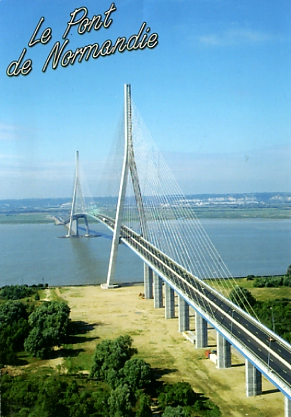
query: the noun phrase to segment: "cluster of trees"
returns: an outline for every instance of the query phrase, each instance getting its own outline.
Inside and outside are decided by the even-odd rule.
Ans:
[[[107,404],[112,416],[120,417],[135,416],[143,417],[151,416],[150,402],[150,397],[146,392],[154,381],[154,374],[149,364],[143,360],[138,358],[132,359],[133,354],[136,353],[136,349],[132,348],[132,339],[129,335],[121,336],[114,340],[105,340],[96,346],[90,376],[100,381],[106,382],[111,389]],[[135,414],[132,410],[136,410]]]
[[[30,287],[27,285],[12,285],[10,286],[6,285],[8,286],[3,286],[0,290],[0,299],[5,300],[18,300],[27,297],[29,297],[35,293],[35,287]]]
[[[17,416],[22,417],[82,417],[93,416],[97,417],[101,416],[110,417],[108,413],[104,415],[102,403],[108,399],[109,393],[101,388],[93,390],[89,383],[85,380],[81,382],[78,378],[72,378],[61,376],[57,374],[47,375],[40,375],[36,373],[26,373],[14,377],[8,374],[3,374],[1,383],[2,399],[2,413],[3,417]]]
[[[148,417],[152,416],[150,405],[153,403],[152,398],[157,398],[157,407],[161,413],[162,417],[186,417],[197,416],[197,411],[202,411],[204,416],[221,417],[220,409],[199,394],[195,393],[189,383],[185,382],[179,382],[175,384],[159,384],[156,379],[154,371],[149,364],[142,359],[138,358],[132,358],[133,353],[137,353],[136,349],[132,348],[132,340],[130,336],[125,336],[121,336],[114,340],[105,340],[96,346],[90,376],[100,381],[106,382],[111,389],[110,396],[108,402],[110,416],[115,417]]]
[[[291,306],[290,299],[281,298],[281,299],[272,300],[268,301],[257,301],[255,307],[255,311],[262,322],[271,329],[277,334],[290,343],[291,343]]]
[[[195,393],[188,382],[179,382],[175,384],[163,384],[156,381],[155,373],[151,366],[143,360],[133,356],[137,351],[132,346],[132,340],[130,336],[126,335],[113,340],[105,340],[97,345],[94,354],[90,377],[85,377],[79,374],[75,375],[67,373],[63,375],[51,372],[51,374],[26,373],[14,377],[8,374],[3,374],[1,384],[3,417],[8,417],[16,415],[22,417],[122,417],[152,417],[152,404],[162,417],[192,417],[196,416],[217,417],[221,416],[219,409],[206,398],[199,394]]]
[[[0,300],[19,300],[28,297],[30,297],[35,294],[37,297],[38,293],[37,290],[41,288],[47,288],[48,284],[47,283],[43,284],[39,283],[41,284],[35,285],[35,284],[31,286],[25,285],[7,285],[0,288]],[[35,298],[39,300],[39,297]]]
[[[40,305],[32,304],[26,304],[16,299],[0,303],[0,366],[17,363],[17,353],[25,350],[34,356],[42,358],[48,357],[53,347],[62,344],[66,339],[68,332],[70,322],[69,318],[70,310],[66,303],[57,301],[45,302]]]
[[[283,298],[279,299],[264,301],[260,301],[255,298],[248,289],[237,286],[230,292],[229,296],[230,300],[243,309],[248,310],[248,306],[251,306],[257,315],[260,321],[268,327],[276,332],[280,336],[289,342],[291,342],[291,306],[290,299]]]
[[[278,287],[285,286],[291,287],[291,276],[287,276],[271,277],[255,277],[254,281],[253,286],[257,288],[267,287],[272,288]]]
[[[59,346],[66,341],[69,332],[70,318],[69,320],[70,309],[65,302],[53,301],[43,303],[34,310],[28,317],[28,322],[30,330],[29,334],[24,343],[24,349],[35,357],[44,358],[49,357],[50,352],[54,346]]]
[[[245,278],[248,280],[254,281],[253,284],[254,287],[259,288],[267,287],[272,288],[278,287],[285,286],[291,287],[291,265],[289,265],[287,269],[286,274],[281,276],[272,276],[266,277],[262,276],[260,277],[256,277],[253,275],[249,275]]]

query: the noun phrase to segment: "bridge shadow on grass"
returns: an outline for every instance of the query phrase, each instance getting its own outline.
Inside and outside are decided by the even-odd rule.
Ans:
[[[268,394],[280,392],[280,390],[275,388],[273,389],[263,391],[261,395],[266,395]]]
[[[240,367],[245,366],[245,363],[240,363],[236,364],[232,364],[231,367]]]

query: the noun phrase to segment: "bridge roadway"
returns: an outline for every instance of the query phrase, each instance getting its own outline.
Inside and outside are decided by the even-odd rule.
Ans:
[[[276,386],[291,400],[291,346],[265,326],[245,312],[207,284],[187,271],[135,232],[123,225],[120,234],[121,241],[133,250],[174,289],[197,311],[251,362]],[[107,216],[100,214],[95,217],[112,230],[114,229],[115,220]]]

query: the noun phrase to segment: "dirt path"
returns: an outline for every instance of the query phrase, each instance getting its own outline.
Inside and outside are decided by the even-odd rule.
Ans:
[[[133,337],[135,346],[142,357],[154,367],[168,370],[163,376],[164,381],[174,382],[183,380],[190,382],[195,392],[202,392],[217,404],[225,417],[240,417],[244,416],[261,417],[280,417],[284,415],[284,395],[275,391],[275,387],[263,378],[263,395],[246,399],[245,390],[245,372],[244,361],[234,350],[232,358],[233,367],[225,370],[220,370],[216,368],[214,363],[205,357],[205,349],[197,349],[179,333],[177,319],[165,320],[164,315],[164,309],[154,309],[152,300],[145,300],[138,295],[144,291],[142,286],[123,287],[111,290],[103,290],[99,287],[87,286],[89,287],[71,287],[61,288],[55,293],[67,301],[71,309],[71,320],[83,321],[92,325],[92,330],[87,334],[91,339],[82,347],[93,354],[97,342],[105,338],[114,338],[122,334],[128,334]],[[212,349],[216,346],[214,330],[210,330],[209,344]],[[191,330],[194,330],[194,316],[193,312],[190,320]]]

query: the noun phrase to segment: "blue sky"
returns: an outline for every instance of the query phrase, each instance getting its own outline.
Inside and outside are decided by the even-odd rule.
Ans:
[[[255,0],[115,0],[116,11],[111,14],[111,26],[79,35],[74,25],[67,36],[70,50],[111,39],[113,44],[118,37],[135,35],[143,22],[158,35],[158,44],[155,48],[119,53],[52,70],[51,65],[42,73],[42,67],[55,43],[61,41],[72,11],[84,5],[88,10],[88,17],[101,14],[110,8],[111,1],[40,0],[36,1],[0,0],[0,86],[1,92],[0,115],[0,198],[51,197],[67,196],[71,195],[74,170],[74,152],[79,149],[82,165],[93,193],[98,194],[94,187],[95,179],[101,176],[100,168],[107,156],[122,112],[124,83],[131,83],[133,100],[153,138],[174,174],[184,193],[221,193],[275,191],[291,191],[290,159],[291,155],[291,1]],[[27,76],[8,77],[5,72],[9,64],[20,56],[23,48],[27,48],[25,59],[32,59],[32,70]],[[45,18],[39,34],[49,26],[52,30],[52,37],[49,42],[28,47],[28,43],[41,17]]]

